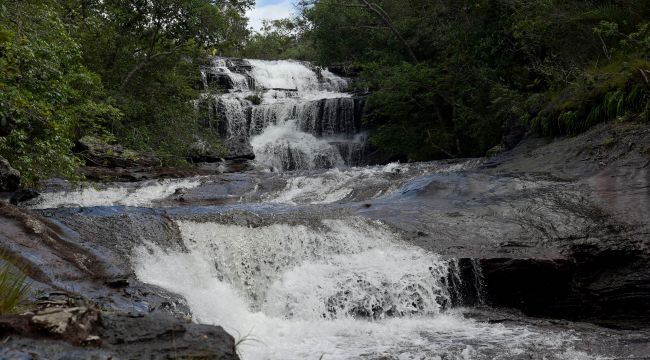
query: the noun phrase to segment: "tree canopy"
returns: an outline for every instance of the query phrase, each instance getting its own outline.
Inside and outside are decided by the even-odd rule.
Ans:
[[[648,58],[650,2],[642,0],[540,1],[516,0],[304,0],[300,2],[301,13],[293,22],[305,24],[301,33],[291,35],[291,39],[301,39],[302,54],[322,65],[342,65],[360,71],[359,86],[371,90],[365,118],[369,126],[377,130],[372,139],[374,144],[400,158],[409,160],[482,155],[516,127],[525,127],[544,135],[576,134],[599,122],[621,118],[648,119]],[[285,50],[279,54],[271,51],[267,56],[282,56],[292,50]]]
[[[191,100],[198,98],[198,66],[207,62],[211,51],[230,53],[240,50],[249,33],[245,11],[254,4],[253,0],[18,0],[0,0],[0,117],[2,129],[0,140],[0,155],[5,157],[21,172],[26,183],[52,175],[73,176],[79,161],[70,152],[77,138],[90,135],[136,148],[156,152],[166,162],[176,164],[183,161],[183,153],[199,130],[192,113]]]
[[[219,140],[203,131],[191,106],[201,90],[197,69],[208,62],[210,54],[268,59],[299,59],[344,69],[356,79],[355,87],[370,91],[364,116],[373,145],[400,160],[420,160],[481,155],[521,128],[550,136],[578,133],[601,121],[634,119],[647,121],[650,115],[650,2],[643,0],[547,0],[299,0],[297,17],[266,22],[260,33],[248,30],[245,13],[255,2],[247,0],[0,0],[0,154],[23,173],[26,184],[53,175],[73,177],[80,161],[70,152],[77,140],[87,135],[158,154],[166,164],[182,164],[189,146],[198,135],[215,145]]]

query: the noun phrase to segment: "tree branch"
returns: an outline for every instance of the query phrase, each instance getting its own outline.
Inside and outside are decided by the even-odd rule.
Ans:
[[[176,52],[181,46],[180,44],[173,49],[164,52],[158,53],[152,56],[148,56],[134,67],[127,75],[121,84],[120,89],[123,90],[130,81],[133,76],[140,70],[143,68],[151,61],[162,56],[170,55]]]
[[[378,5],[367,0],[359,0],[368,10],[372,12],[379,17],[399,40],[404,46],[407,50],[411,58],[414,63],[419,63],[418,59],[413,50],[408,43],[403,37],[393,23],[393,22],[389,15]]]

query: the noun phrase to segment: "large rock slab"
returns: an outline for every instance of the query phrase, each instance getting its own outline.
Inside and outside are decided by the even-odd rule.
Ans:
[[[225,141],[225,145],[228,151],[224,158],[227,160],[255,160],[255,155],[252,147],[250,144],[248,139],[244,138],[233,138]]]
[[[60,304],[52,307],[45,307],[23,315],[0,317],[0,335],[6,337],[0,350],[0,358],[23,358],[27,359],[42,358],[52,359],[56,358],[77,359],[98,358],[135,359],[147,358],[152,359],[189,358],[235,360],[239,358],[236,352],[234,339],[219,327],[200,325],[180,321],[167,315],[159,314],[152,315],[110,311],[104,311],[92,306],[68,306]]]
[[[169,248],[180,247],[175,227],[164,217],[157,217],[151,221],[133,221],[123,218],[118,228],[124,230],[103,232],[96,226],[106,221],[97,222],[86,228],[87,232],[79,233],[59,222],[11,205],[0,203],[0,252],[9,255],[15,263],[19,264],[31,281],[33,309],[27,314],[0,318],[0,332],[3,342],[0,352],[0,358],[57,358],[84,359],[93,357],[122,359],[145,358],[159,359],[176,358],[237,359],[233,338],[219,327],[190,324],[191,315],[185,299],[157,287],[139,282],[133,272],[128,256],[135,244],[141,244],[140,234],[146,232]],[[105,236],[115,233],[115,244]]]
[[[390,223],[403,231],[408,241],[431,251],[453,257],[477,259],[480,264],[486,300],[492,306],[516,308],[530,315],[589,321],[609,326],[622,327],[648,326],[650,319],[650,126],[632,124],[605,124],[577,137],[550,141],[546,139],[528,139],[512,151],[496,156],[479,169],[458,173],[428,175],[418,179],[391,196],[369,201],[357,210],[359,214]]]

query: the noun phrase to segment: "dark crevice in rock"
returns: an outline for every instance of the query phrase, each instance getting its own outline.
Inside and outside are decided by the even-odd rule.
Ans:
[[[650,321],[650,272],[648,268],[648,258],[642,252],[633,250],[601,250],[584,248],[572,254],[568,259],[480,259],[482,269],[487,303],[493,306],[519,309],[528,315],[588,321],[608,326],[627,328],[647,325]]]

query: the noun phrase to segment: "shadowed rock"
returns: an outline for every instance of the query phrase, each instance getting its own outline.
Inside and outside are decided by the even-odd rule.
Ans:
[[[112,145],[95,138],[86,136],[78,141],[77,153],[86,160],[86,164],[90,166],[126,168],[129,167],[151,167],[161,165],[161,160],[152,155],[142,154],[125,148],[120,145]]]
[[[12,168],[7,160],[1,157],[0,158],[0,192],[12,192],[18,190],[20,186],[21,177],[20,176],[20,172]]]
[[[0,351],[0,358],[31,358],[35,355],[44,358],[62,358],[77,358],[81,359],[99,356],[103,358],[139,358],[162,359],[172,358],[237,359],[234,340],[219,327],[191,324],[163,314],[150,315],[121,312],[102,311],[91,305],[76,307],[59,304],[52,307],[46,307],[23,315],[0,317],[0,335],[7,336]]]

